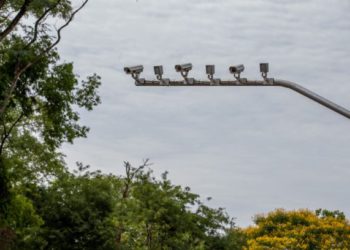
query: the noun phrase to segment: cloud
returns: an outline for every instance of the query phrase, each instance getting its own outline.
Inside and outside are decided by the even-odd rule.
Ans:
[[[82,161],[108,172],[122,173],[121,163],[126,159],[137,164],[144,158],[152,158],[156,174],[168,170],[174,183],[190,186],[204,197],[213,196],[212,205],[225,207],[241,226],[251,223],[251,215],[280,207],[290,209],[304,207],[338,209],[349,212],[350,202],[345,199],[350,194],[348,190],[350,142],[349,121],[290,90],[279,88],[150,88],[135,87],[131,79],[121,71],[125,65],[142,63],[145,67],[144,77],[153,78],[152,65],[164,64],[166,77],[179,78],[172,68],[175,63],[192,62],[195,68],[190,74],[197,78],[205,78],[204,65],[211,62],[217,65],[217,77],[231,78],[227,69],[230,64],[244,63],[247,69],[245,75],[250,78],[259,78],[258,63],[262,61],[270,62],[271,76],[294,81],[346,107],[350,107],[348,76],[348,68],[350,64],[350,24],[347,19],[350,8],[349,2],[342,0],[333,1],[331,9],[329,3],[315,0],[302,1],[260,0],[215,1],[199,0],[194,1],[178,0],[114,0],[91,1],[65,33],[59,48],[65,61],[74,61],[77,72],[82,76],[95,71],[102,75],[104,84],[101,89],[103,104],[92,113],[82,112],[83,122],[92,128],[88,139],[79,140],[72,146],[67,145],[63,149],[68,156],[67,162]]]

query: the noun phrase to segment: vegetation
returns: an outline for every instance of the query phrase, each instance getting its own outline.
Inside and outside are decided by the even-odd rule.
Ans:
[[[70,0],[0,0],[0,229],[1,241],[3,246],[15,240],[22,241],[19,246],[35,239],[39,229],[44,223],[34,204],[34,200],[39,193],[40,189],[49,185],[57,179],[67,174],[67,170],[62,155],[58,150],[62,143],[67,142],[72,143],[75,138],[87,136],[88,128],[79,124],[79,114],[73,110],[73,106],[90,110],[100,102],[97,90],[100,84],[100,77],[94,74],[81,82],[74,73],[72,63],[61,63],[56,47],[60,41],[63,29],[68,26],[75,16],[85,5],[87,1],[82,2],[80,7],[73,9]]]
[[[256,216],[255,220],[256,226],[245,229],[248,239],[248,249],[295,249],[306,250],[317,249],[321,250],[332,249],[350,249],[350,224],[343,213],[338,211],[318,210],[314,212],[308,210],[290,211],[286,211],[279,209],[270,213],[266,216],[262,215]]]
[[[105,175],[99,172],[89,172],[87,167],[80,165],[78,170],[73,173],[66,172],[47,185],[34,185],[24,193],[19,191],[12,197],[7,216],[6,228],[2,228],[2,244],[7,244],[8,248],[12,249],[227,249],[220,239],[224,239],[224,232],[233,229],[234,225],[222,209],[212,209],[202,203],[198,195],[191,193],[189,188],[183,188],[171,184],[165,172],[160,180],[155,179],[149,170],[144,170],[148,162],[137,168],[132,167],[129,163],[125,163],[126,176],[122,177],[111,175]],[[5,229],[9,238],[4,238]],[[227,240],[225,244],[233,244]]]
[[[277,210],[265,216],[257,216],[255,220],[256,226],[240,230],[222,208],[215,209],[209,207],[187,187],[172,185],[166,172],[158,179],[153,176],[146,160],[140,167],[133,167],[126,161],[124,165],[125,176],[107,175],[98,171],[90,172],[89,167],[79,163],[77,171],[69,172],[64,162],[64,158],[59,149],[63,142],[73,143],[74,139],[87,136],[88,128],[80,124],[77,109],[91,110],[101,102],[98,93],[100,78],[96,73],[81,81],[74,72],[73,63],[61,63],[56,46],[60,41],[63,29],[69,25],[77,13],[87,4],[85,0],[74,10],[70,0],[0,0],[0,250],[5,249],[132,249],[209,249],[213,250],[236,249],[350,249],[350,226],[343,213],[336,211],[319,210],[315,212],[304,210],[287,212],[283,210]]]

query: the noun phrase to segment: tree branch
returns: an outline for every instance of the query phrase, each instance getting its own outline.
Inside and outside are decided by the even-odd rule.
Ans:
[[[11,96],[13,92],[16,87],[18,81],[20,77],[27,68],[28,67],[26,67],[21,70],[17,69],[15,71],[15,76],[10,85],[10,87],[9,91],[5,97],[2,105],[0,108],[0,119],[4,119],[2,117],[2,115],[4,115],[9,102],[11,98]]]
[[[7,139],[8,139],[12,131],[15,127],[20,121],[24,116],[24,114],[22,111],[20,115],[10,127],[7,132],[6,130],[6,126],[7,125],[3,124],[4,128],[4,133],[1,140],[0,147],[0,154],[1,156],[4,148],[4,144],[5,145]]]
[[[20,10],[15,17],[11,22],[7,28],[3,31],[0,34],[0,42],[14,29],[21,19],[25,14],[27,11],[29,4],[34,0],[25,0],[25,1],[20,9]]]
[[[62,0],[58,0],[54,5],[46,10],[36,21],[34,25],[34,33],[33,37],[25,47],[24,49],[26,49],[30,47],[37,39],[39,31],[39,26],[42,20],[54,9],[59,5]]]
[[[82,5],[73,12],[70,17],[66,22],[66,23],[61,26],[57,31],[57,36],[56,41],[52,44],[46,49],[39,54],[35,60],[29,63],[21,69],[20,70],[16,70],[14,79],[13,80],[10,85],[10,89],[8,94],[5,96],[4,101],[1,107],[0,108],[0,117],[5,113],[6,109],[11,98],[11,96],[14,90],[21,75],[29,68],[33,65],[40,61],[44,55],[51,51],[60,41],[61,39],[61,34],[62,30],[70,24],[74,17],[81,9],[85,7],[89,0],[85,0]],[[28,1],[33,1],[31,0],[25,0]],[[1,37],[0,40],[1,42]]]
[[[82,5],[73,12],[70,17],[65,24],[60,27],[57,31],[57,38],[55,42],[45,50],[42,54],[43,55],[49,52],[50,51],[60,42],[61,38],[61,34],[62,30],[68,26],[71,22],[75,16],[81,9],[85,7],[89,0],[85,0]]]
[[[5,121],[5,119],[1,119],[2,121],[3,132],[1,136],[1,142],[7,133],[7,129]]]

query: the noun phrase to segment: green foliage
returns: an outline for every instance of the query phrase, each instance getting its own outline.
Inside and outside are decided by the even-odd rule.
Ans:
[[[72,63],[61,63],[59,55],[55,47],[61,38],[61,30],[70,23],[76,12],[72,9],[71,2],[66,0],[23,0],[21,1],[6,1],[4,6],[0,8],[1,16],[11,22],[16,19],[9,13],[13,12],[19,15],[21,8],[25,7],[25,14],[20,20],[26,18],[26,22],[18,22],[9,33],[0,40],[0,118],[3,125],[2,135],[8,134],[4,131],[21,122],[21,127],[32,134],[41,137],[45,144],[55,150],[64,142],[72,143],[75,138],[87,136],[88,128],[79,124],[79,115],[72,107],[84,108],[90,110],[101,102],[96,90],[100,85],[100,77],[95,74],[80,82],[74,72]],[[58,23],[63,22],[57,31],[51,22],[45,21],[49,18],[55,18]],[[10,24],[3,22],[0,26],[1,33],[10,28]],[[7,139],[1,142],[2,149],[11,135],[7,135]]]
[[[13,239],[16,242],[13,244],[14,241],[10,241],[9,245],[13,245],[10,247],[13,249],[32,249],[32,245],[38,240],[38,235],[40,227],[43,223],[42,219],[37,213],[33,205],[31,200],[22,195],[15,195],[11,200],[9,207],[9,212],[7,216],[6,221],[7,228],[14,232]]]
[[[151,172],[140,170],[137,174],[133,175],[134,179],[129,187],[129,195],[125,197],[117,214],[122,220],[118,221],[119,227],[122,232],[119,244],[121,249],[125,249],[121,246],[128,246],[128,249],[144,248],[149,249],[210,249],[205,247],[206,243],[215,237],[219,237],[221,232],[225,229],[229,221],[229,219],[222,209],[213,209],[206,206],[201,202],[198,195],[190,192],[189,188],[184,189],[179,186],[174,186],[167,178],[167,173],[163,174],[160,181],[152,177]],[[129,181],[127,177],[125,181]]]
[[[0,156],[0,225],[2,224],[1,222],[4,221],[5,217],[5,214],[8,208],[8,204],[9,204],[11,198],[10,195],[10,187],[8,174],[7,169],[4,164],[3,160]]]
[[[35,238],[36,228],[41,228],[40,222],[42,215],[38,215],[33,201],[44,195],[38,191],[49,186],[58,178],[67,175],[67,170],[63,160],[63,156],[58,150],[62,143],[67,142],[72,143],[77,137],[85,137],[88,131],[87,127],[79,123],[80,117],[77,109],[84,109],[91,110],[101,102],[96,89],[100,86],[100,77],[94,74],[81,81],[74,72],[73,63],[62,63],[55,45],[60,42],[62,29],[69,25],[77,11],[84,7],[87,1],[83,1],[78,9],[73,9],[71,1],[67,0],[20,0],[6,1],[0,0],[0,237],[2,233],[12,236],[7,238],[15,239],[16,245],[11,248],[29,249],[29,242]],[[21,222],[21,217],[25,212],[29,218],[36,218],[25,223]]]
[[[245,232],[241,229],[236,227],[233,227],[229,229],[226,229],[225,235],[224,235],[220,237],[214,237],[211,242],[210,240],[207,244],[207,249],[220,250],[241,250],[245,247],[247,246],[247,236]]]
[[[212,209],[206,206],[199,200],[199,196],[190,192],[189,188],[172,185],[165,173],[160,180],[153,177],[151,171],[144,171],[145,164],[139,168],[132,168],[127,162],[125,178],[112,175],[105,175],[99,172],[89,172],[87,167],[79,163],[79,170],[74,174],[66,173],[57,178],[49,185],[36,186],[29,190],[25,201],[28,201],[27,218],[30,222],[20,224],[19,229],[11,225],[16,235],[14,247],[26,249],[153,249],[236,249],[227,247],[239,242],[224,236],[223,232],[228,229],[229,218],[222,209]],[[19,216],[20,209],[15,209],[14,216]],[[16,222],[17,220],[12,216],[10,220]],[[28,236],[23,237],[27,232]]]
[[[68,175],[55,181],[49,188],[41,190],[41,194],[38,200],[36,200],[37,209],[46,223],[41,229],[41,239],[45,242],[41,247],[48,249],[114,249],[114,237],[115,228],[113,223],[112,216],[116,202],[117,183],[116,180],[108,176],[104,176],[96,173],[80,176]]]
[[[55,17],[59,17],[65,19],[69,18],[69,14],[72,10],[71,1],[67,0],[60,0],[62,1],[52,0],[32,0],[27,2],[31,3],[27,6],[26,16],[31,16],[40,17],[46,9],[56,5],[58,1],[59,5],[51,11],[51,16]],[[12,0],[10,1],[6,1],[5,5],[1,8],[1,20],[7,23],[11,21],[5,13],[13,12],[15,13],[19,11],[25,2],[24,0]],[[2,29],[5,27],[5,23],[0,26]]]
[[[316,216],[320,217],[318,218],[323,218],[323,219],[331,217],[334,218],[342,220],[346,220],[345,214],[342,212],[338,210],[332,211],[324,209],[317,209],[315,212]]]

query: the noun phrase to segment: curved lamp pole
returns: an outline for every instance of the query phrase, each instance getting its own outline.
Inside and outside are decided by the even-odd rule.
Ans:
[[[206,65],[206,71],[209,80],[207,81],[196,80],[192,78],[188,78],[188,73],[192,68],[192,64],[188,63],[189,64],[176,65],[175,70],[180,73],[183,79],[182,81],[174,81],[163,78],[163,66],[155,66],[154,70],[157,80],[147,80],[139,78],[139,77],[143,70],[143,66],[142,65],[131,67],[125,67],[124,69],[125,73],[130,74],[135,80],[136,86],[265,86],[267,87],[276,86],[288,88],[297,92],[341,115],[342,115],[350,120],[350,111],[311,91],[295,83],[288,81],[270,78],[266,77],[269,70],[269,65],[266,63],[260,63],[260,70],[263,80],[249,80],[245,78],[241,78],[241,74],[244,70],[244,65],[231,66],[229,69],[235,78],[233,81],[224,81],[220,79],[214,79],[215,69],[215,65]]]

